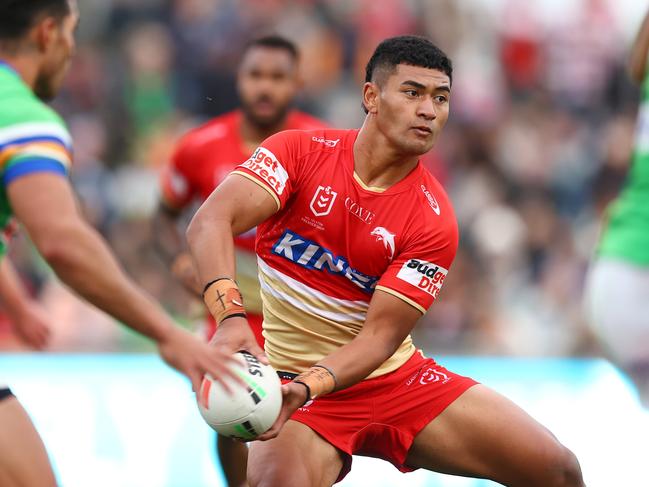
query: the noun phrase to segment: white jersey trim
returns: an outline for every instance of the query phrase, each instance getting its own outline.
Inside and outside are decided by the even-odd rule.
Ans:
[[[4,145],[13,141],[24,138],[53,137],[60,139],[63,144],[68,148],[72,145],[72,140],[70,135],[66,128],[60,124],[53,122],[37,122],[31,123],[14,124],[5,128],[0,128],[0,145]]]
[[[268,293],[277,299],[286,301],[299,310],[326,318],[332,321],[340,322],[355,321],[363,323],[365,321],[369,303],[364,301],[355,301],[336,298],[327,295],[274,269],[258,257],[257,261],[260,275],[261,290]],[[305,302],[298,297],[279,292],[266,281],[280,281],[293,290],[298,294],[302,294],[314,301],[323,303],[322,309]],[[324,308],[330,308],[334,309],[347,308],[358,310],[358,312],[335,312]]]

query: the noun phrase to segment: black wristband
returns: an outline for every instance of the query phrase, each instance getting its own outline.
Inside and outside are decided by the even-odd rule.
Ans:
[[[304,382],[298,380],[294,380],[291,382],[296,383],[303,385],[306,389],[307,393],[307,395],[306,399],[302,405],[303,406],[308,402],[311,400],[311,391],[309,385]]]
[[[235,280],[231,278],[227,277],[219,277],[221,278],[217,278],[210,281],[205,285],[202,294],[203,294],[203,296],[210,286],[217,282],[221,280],[229,280],[237,284]]]
[[[244,313],[234,313],[232,314],[227,316],[221,320],[219,324],[224,322],[226,320],[233,317],[238,317],[247,318],[247,315]]]

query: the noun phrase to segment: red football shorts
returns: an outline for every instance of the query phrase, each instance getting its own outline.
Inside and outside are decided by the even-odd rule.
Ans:
[[[250,326],[260,347],[263,351],[265,342],[262,333],[263,316],[259,314],[255,314],[247,313],[247,319]],[[217,327],[216,321],[210,313],[207,318],[205,334],[208,341],[210,340],[216,331]]]
[[[420,352],[415,352],[411,358],[395,371],[375,378],[362,381],[346,389],[321,397],[297,410],[290,418],[308,426],[345,454],[344,464],[337,482],[341,481],[350,471],[353,454],[379,458],[390,462],[403,473],[415,470],[405,464],[407,454],[417,434],[465,391],[477,383],[473,379],[452,373],[429,358],[425,358]],[[280,373],[284,383],[288,382],[290,374]]]

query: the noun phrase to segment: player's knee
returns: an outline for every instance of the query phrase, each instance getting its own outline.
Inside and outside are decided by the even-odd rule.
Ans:
[[[289,467],[286,465],[273,465],[268,468],[248,468],[248,481],[249,487],[309,487],[312,483],[306,470],[302,469],[297,466]]]

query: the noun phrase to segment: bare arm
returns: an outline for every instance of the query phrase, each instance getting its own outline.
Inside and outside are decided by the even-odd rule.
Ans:
[[[199,282],[193,261],[185,245],[184,236],[178,228],[178,222],[182,210],[171,208],[161,201],[153,220],[153,247],[165,265],[186,290],[196,297],[200,297],[202,289]]]
[[[160,307],[127,277],[98,233],[83,220],[68,180],[52,173],[37,173],[17,179],[8,186],[7,193],[15,215],[24,226],[38,249],[61,280],[89,301],[135,330],[155,340],[164,359],[191,378],[194,387],[197,391],[204,372],[209,371],[218,379],[222,375],[232,375],[225,365],[225,357],[210,350],[189,334],[176,327]]]
[[[202,286],[217,277],[235,277],[234,237],[258,225],[277,212],[277,205],[268,192],[257,184],[237,174],[233,174],[226,178],[202,205],[194,216],[187,230],[187,240],[196,264]]]
[[[26,229],[38,250],[51,266],[59,278],[87,300],[139,332],[157,341],[161,341],[173,326],[165,314],[124,273],[98,233],[83,220],[68,182],[60,176],[48,174],[37,174],[18,179],[9,186],[8,195],[16,216]]]
[[[154,242],[154,249],[166,265],[171,266],[175,258],[185,250],[184,241],[183,236],[178,227],[178,221],[182,211],[167,206],[163,201],[160,201],[158,208],[153,218],[153,223],[152,227]]]
[[[420,311],[395,296],[377,289],[372,298],[366,319],[360,332],[352,341],[340,348],[323,359],[318,363],[328,367],[335,373],[337,381],[337,389],[344,389],[364,379],[395,353],[398,348],[415,326],[416,322],[422,315]]]
[[[364,379],[391,356],[411,331],[421,316],[421,312],[395,296],[377,289],[374,294],[361,332],[350,342],[336,350],[317,363],[332,371],[337,381],[336,390],[347,388]],[[258,439],[263,441],[274,438],[296,409],[303,405],[307,397],[307,390],[301,383],[291,382],[283,386],[283,403],[280,415],[274,425]]]
[[[211,281],[218,278],[235,278],[236,271],[235,266],[234,236],[247,231],[268,218],[277,211],[277,205],[268,192],[257,184],[241,176],[234,174],[228,177],[210,196],[203,204],[194,216],[187,230],[187,240],[195,262],[201,288]],[[228,353],[240,350],[247,350],[265,363],[267,359],[257,344],[253,334],[244,318],[232,317],[220,323],[212,341],[217,346]]]
[[[9,259],[5,257],[0,260],[0,299],[11,323],[17,335],[29,345],[37,349],[42,349],[46,346],[50,336],[49,324],[44,310],[29,296]]]
[[[631,77],[636,83],[640,84],[643,82],[646,72],[647,63],[649,54],[649,11],[645,17],[632,47],[628,63],[628,69]]]

